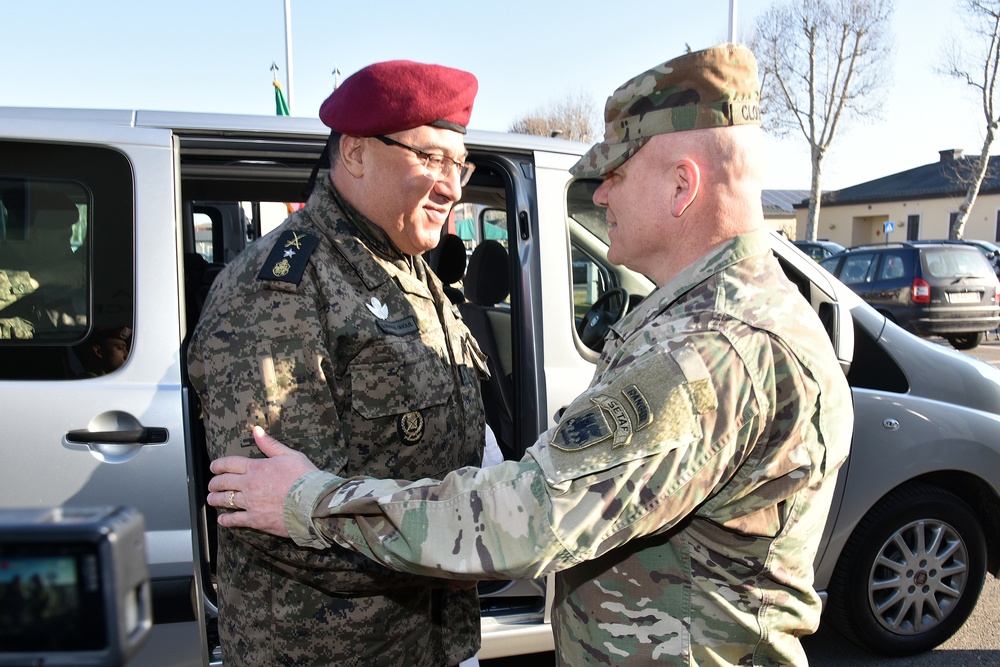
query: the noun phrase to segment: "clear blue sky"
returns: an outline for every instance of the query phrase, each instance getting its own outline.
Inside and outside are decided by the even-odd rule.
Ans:
[[[729,0],[521,0],[452,2],[292,0],[292,115],[313,117],[333,85],[335,66],[344,78],[370,62],[403,58],[464,68],[478,75],[480,88],[471,123],[474,128],[503,131],[519,116],[577,93],[592,97],[600,109],[609,93],[631,76],[693,48],[703,48],[728,39]],[[274,114],[271,61],[280,66],[279,81],[286,82],[284,0],[173,0],[153,3],[130,0],[0,0],[0,63],[4,64],[0,106],[154,109],[257,114]],[[826,164],[823,189],[841,188],[938,160],[938,150],[957,148],[979,153],[985,121],[971,89],[934,72],[946,35],[960,30],[953,0],[896,0],[895,31],[894,85],[887,96],[882,120],[841,128]],[[794,134],[790,139],[769,141],[769,169],[766,187],[808,189],[810,176],[809,154],[803,137]],[[739,37],[748,33],[756,18],[773,0],[738,0]]]

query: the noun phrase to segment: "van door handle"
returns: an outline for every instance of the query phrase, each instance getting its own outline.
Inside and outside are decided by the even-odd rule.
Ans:
[[[141,427],[143,428],[111,431],[91,431],[87,429],[72,430],[66,433],[66,441],[82,444],[102,443],[123,444],[163,444],[169,439],[168,429],[157,427]]]

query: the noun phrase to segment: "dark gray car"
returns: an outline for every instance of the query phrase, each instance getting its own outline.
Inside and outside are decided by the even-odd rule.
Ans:
[[[943,336],[957,349],[972,349],[982,341],[984,332],[995,329],[1000,325],[1000,284],[992,268],[980,251],[971,245],[938,243],[912,243],[908,242],[856,247],[822,261],[822,265],[886,317],[909,331],[923,337]]]

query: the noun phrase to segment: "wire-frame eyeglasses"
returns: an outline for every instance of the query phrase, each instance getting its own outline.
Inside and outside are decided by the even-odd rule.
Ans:
[[[451,174],[453,169],[458,168],[460,184],[463,188],[467,184],[475,168],[474,164],[470,162],[460,162],[443,155],[427,153],[402,143],[383,135],[375,135],[373,138],[388,146],[396,146],[411,151],[420,158],[423,167],[431,174],[440,179],[447,179]]]

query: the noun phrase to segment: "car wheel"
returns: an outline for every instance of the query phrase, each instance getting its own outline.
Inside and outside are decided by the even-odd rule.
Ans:
[[[947,339],[954,349],[965,350],[973,349],[981,343],[984,337],[984,333],[982,332],[951,336],[947,337]]]
[[[986,543],[976,515],[966,503],[952,493],[924,484],[915,484],[894,491],[878,503],[859,524],[842,552],[831,583],[827,618],[848,639],[868,650],[890,656],[912,655],[930,650],[950,638],[965,622],[977,603],[985,579],[986,563]]]

